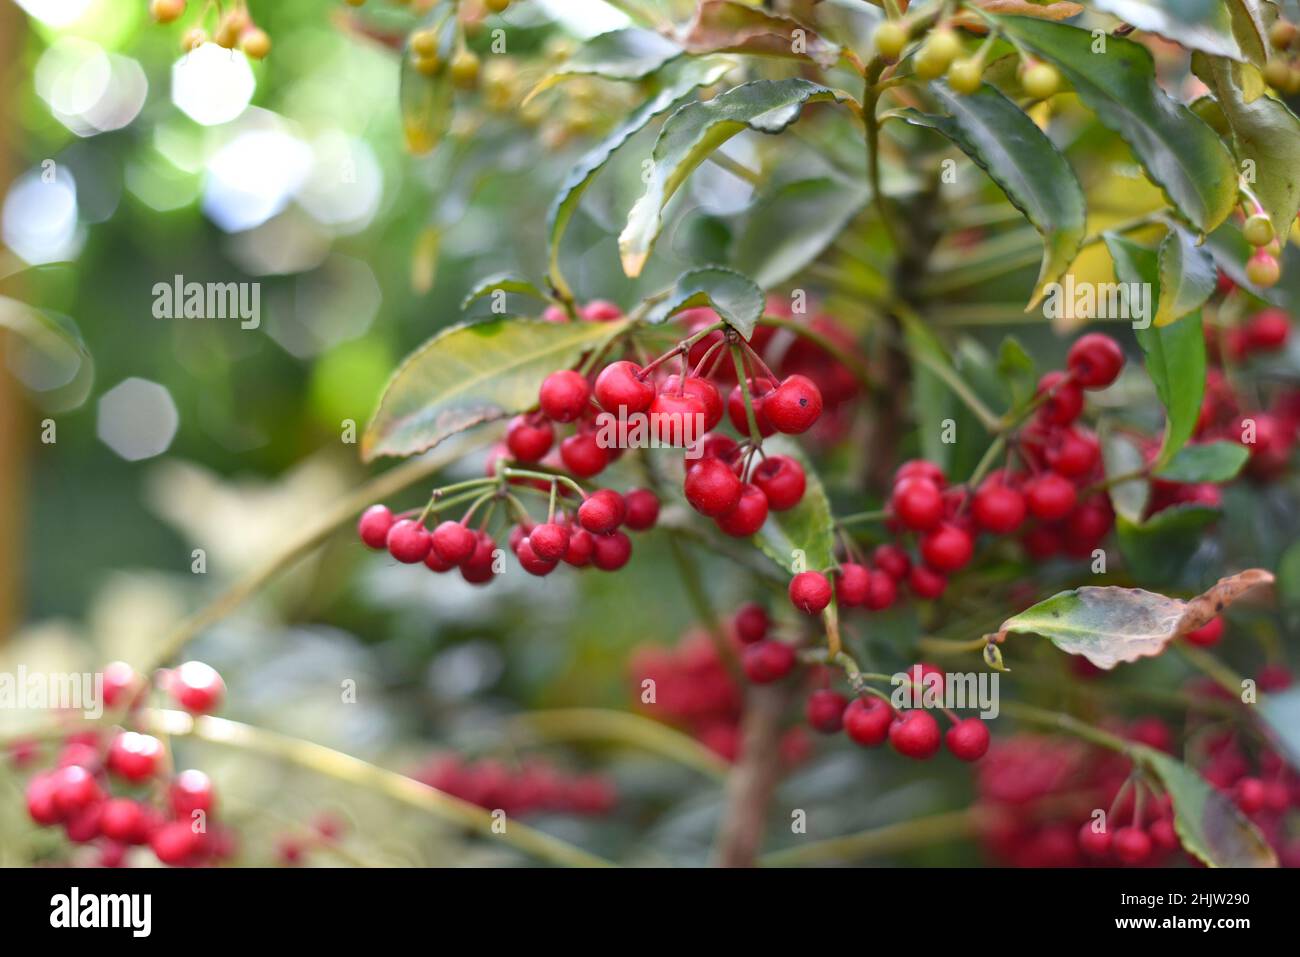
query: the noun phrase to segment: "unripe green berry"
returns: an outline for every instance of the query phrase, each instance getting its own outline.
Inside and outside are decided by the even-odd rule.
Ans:
[[[947,71],[947,81],[950,87],[956,92],[963,95],[973,94],[982,86],[983,65],[978,59],[961,59],[953,62]]]
[[[882,58],[893,61],[899,58],[908,40],[908,31],[903,25],[897,22],[887,20],[879,25],[873,35],[873,44]]]
[[[927,39],[923,48],[926,55],[943,64],[944,71],[961,52],[962,46],[959,38],[952,29],[945,27],[939,27],[932,32]]]
[[[1027,94],[1034,99],[1044,99],[1050,97],[1058,90],[1060,82],[1060,75],[1051,65],[1039,62],[1028,66],[1023,71],[1021,77],[1022,86]]]
[[[1274,238],[1274,231],[1272,223],[1268,216],[1262,213],[1257,213],[1247,218],[1243,228],[1243,235],[1252,246],[1258,247],[1270,245]]]

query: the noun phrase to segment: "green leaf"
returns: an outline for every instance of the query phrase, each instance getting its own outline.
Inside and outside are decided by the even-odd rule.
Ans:
[[[536,405],[538,389],[545,377],[557,369],[574,366],[584,353],[603,346],[627,328],[626,320],[606,323],[553,323],[505,316],[484,322],[461,324],[443,330],[408,356],[395,372],[386,387],[377,410],[362,438],[361,459],[368,462],[380,456],[410,456],[432,448],[452,435],[479,424],[518,414]]]
[[[622,81],[636,81],[652,75],[665,65],[683,54],[683,48],[656,32],[636,27],[630,27],[604,33],[587,40],[574,55],[537,84],[524,99],[525,104],[538,94],[572,76],[587,75]]]
[[[586,189],[618,148],[658,116],[680,105],[696,88],[717,82],[732,66],[730,60],[691,60],[661,91],[641,105],[626,121],[575,164],[564,181],[548,212],[549,258],[549,275],[556,289],[563,293],[570,293],[559,266],[559,255],[562,236]]]
[[[764,310],[765,298],[758,286],[746,276],[734,270],[719,266],[707,266],[686,271],[678,279],[668,297],[651,308],[646,315],[646,321],[653,324],[662,323],[673,315],[686,309],[702,306],[711,307],[721,319],[737,330],[744,338],[749,339]]]
[[[1166,412],[1166,425],[1163,445],[1154,467],[1159,469],[1169,462],[1193,434],[1199,417],[1206,377],[1206,359],[1201,317],[1198,311],[1162,328],[1151,325],[1135,329],[1135,335],[1145,354],[1146,367]],[[1158,270],[1157,256],[1154,251],[1108,232],[1105,240],[1114,261],[1116,273],[1122,282],[1153,284]]]
[[[987,83],[972,95],[956,95],[944,82],[933,82],[929,88],[951,115],[939,117],[905,109],[897,114],[910,124],[931,128],[947,137],[988,174],[1012,203],[1042,235],[1045,247],[1039,274],[1027,308],[1031,308],[1041,300],[1046,285],[1060,278],[1078,252],[1086,231],[1086,206],[1083,191],[1069,164],[1039,127],[1013,102]]]
[[[1135,472],[1145,466],[1145,458],[1141,449],[1128,435],[1106,424],[1101,430],[1100,442],[1102,450],[1105,475],[1109,479]],[[1109,496],[1116,515],[1136,524],[1140,522],[1149,502],[1150,484],[1144,479],[1138,478],[1112,484],[1109,488]]]
[[[701,0],[694,18],[678,39],[692,53],[732,52],[761,55],[810,59],[824,68],[834,67],[840,56],[840,47],[818,35],[815,31],[791,18],[766,12],[758,7],[732,0]]]
[[[1154,585],[1175,583],[1205,536],[1205,530],[1221,517],[1220,509],[1191,504],[1180,504],[1165,508],[1140,523],[1133,522],[1126,515],[1116,515],[1117,540],[1126,565],[1135,579]]]
[[[1171,482],[1190,483],[1221,483],[1230,481],[1236,477],[1249,458],[1249,450],[1236,442],[1216,441],[1212,442],[1186,445],[1173,457],[1171,461],[1156,473],[1157,477]]]
[[[1277,574],[1277,590],[1279,603],[1285,610],[1300,610],[1300,540],[1286,548],[1279,560]]]
[[[997,373],[1006,386],[1010,395],[1012,408],[1017,408],[1029,402],[1034,396],[1037,380],[1035,363],[1021,343],[1014,336],[1007,336],[1002,341],[999,349],[997,365]]]
[[[709,101],[690,103],[680,108],[665,122],[652,153],[652,164],[645,192],[633,206],[618,244],[624,272],[631,278],[640,275],[662,225],[661,211],[688,175],[716,149],[745,128],[772,135],[781,132],[794,122],[808,102],[845,99],[843,94],[809,81],[797,78],[777,81],[759,80],[731,89]]]
[[[753,539],[760,549],[779,565],[794,574],[797,565],[802,564],[797,570],[811,570],[826,571],[836,566],[834,526],[830,504],[818,474],[794,441],[781,437],[764,440],[764,449],[771,454],[782,454],[797,459],[805,470],[807,485],[803,499],[792,509],[769,512],[767,521]]]
[[[1167,233],[1159,248],[1159,305],[1154,321],[1156,327],[1164,326],[1202,307],[1215,291],[1217,284],[1217,269],[1212,258],[1204,248],[1196,245],[1194,239],[1186,230],[1176,227]]]
[[[461,308],[465,309],[474,302],[498,290],[526,295],[547,301],[548,297],[531,282],[505,273],[500,273],[481,280],[476,283],[462,301]]]
[[[866,203],[869,193],[864,185],[846,183],[827,177],[785,182],[759,198],[745,216],[732,258],[735,267],[753,278],[760,287],[768,289],[785,282],[814,260],[840,233]]]
[[[1183,763],[1158,750],[1136,744],[1130,746],[1130,754],[1158,778],[1172,800],[1175,830],[1184,848],[1207,865],[1214,867],[1277,867],[1276,855],[1258,830],[1239,810],[1231,798],[1216,790],[1196,772]]]
[[[20,335],[49,358],[74,367],[90,355],[78,328],[71,318],[36,307],[17,299],[0,295],[0,328],[8,329]]]
[[[1202,626],[1247,592],[1273,581],[1272,573],[1259,569],[1250,569],[1222,579],[1203,594],[1186,602],[1142,589],[1107,586],[1089,586],[1059,593],[1004,621],[995,639],[1013,633],[1042,635],[1066,653],[1082,655],[1097,667],[1108,671],[1117,664],[1160,654],[1172,639]]]
[[[1094,5],[1099,9],[1112,14],[1140,30],[1159,35],[1192,50],[1200,50],[1217,56],[1243,59],[1243,53],[1233,33],[1233,19],[1228,7],[1234,0],[1157,0],[1094,0]]]
[[[1261,719],[1269,729],[1281,752],[1294,769],[1300,770],[1300,685],[1278,693],[1263,695],[1257,705]]]
[[[1247,180],[1272,221],[1278,234],[1284,237],[1300,208],[1300,171],[1295,158],[1300,155],[1300,120],[1283,102],[1268,95],[1248,96],[1245,88],[1247,69],[1238,64],[1199,56],[1194,62],[1197,74],[1212,90],[1230,127],[1235,151],[1239,160],[1253,165],[1253,177]]]
[[[1236,196],[1236,171],[1230,154],[1214,131],[1186,107],[1173,100],[1157,86],[1152,56],[1144,46],[1121,37],[1104,36],[1105,52],[1093,53],[1094,39],[1089,30],[1027,17],[1001,17],[997,21],[1003,32],[1058,69],[1103,124],[1124,138],[1153,182],[1160,186],[1174,205],[1199,231],[1208,232],[1230,215]]]

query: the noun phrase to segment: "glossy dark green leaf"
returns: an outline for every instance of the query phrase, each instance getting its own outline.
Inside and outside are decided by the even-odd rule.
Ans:
[[[732,260],[733,265],[765,289],[784,283],[813,261],[840,233],[867,202],[869,192],[863,184],[849,184],[827,176],[780,184],[760,197],[746,215],[741,225]]]
[[[1013,407],[1019,407],[1031,400],[1035,392],[1037,377],[1035,364],[1032,358],[1019,341],[1011,336],[1006,336],[1000,344],[997,363],[997,373],[1005,384]]]
[[[1099,9],[1112,14],[1140,30],[1161,36],[1192,50],[1200,50],[1217,56],[1243,59],[1243,54],[1233,31],[1233,19],[1228,7],[1237,0],[1132,0],[1094,0],[1094,5]]]
[[[1196,245],[1195,240],[1185,229],[1175,227],[1168,232],[1159,248],[1159,306],[1154,320],[1155,326],[1164,326],[1201,308],[1215,291],[1217,284],[1217,269],[1212,258],[1204,248]]]
[[[1212,442],[1186,445],[1173,457],[1171,461],[1157,472],[1157,477],[1173,482],[1192,483],[1202,482],[1221,483],[1234,479],[1249,458],[1249,451],[1239,443],[1226,441]]]
[[[1102,123],[1124,138],[1152,181],[1161,187],[1179,212],[1200,231],[1208,232],[1229,216],[1236,198],[1236,171],[1230,154],[1214,131],[1186,107],[1169,97],[1156,83],[1154,65],[1150,52],[1140,44],[1122,37],[1104,36],[1104,52],[1094,52],[1096,40],[1090,30],[1028,17],[1000,17],[999,27],[1024,47],[1055,66]]]
[[[689,174],[717,148],[744,129],[771,134],[780,133],[797,119],[806,103],[842,99],[844,95],[810,81],[797,78],[777,81],[757,80],[732,89],[706,102],[689,103],[676,111],[665,123],[654,146],[646,190],[630,211],[626,226],[619,238],[619,251],[625,273],[631,277],[640,275],[662,225],[661,211]]]
[[[762,317],[765,301],[762,290],[748,277],[734,270],[718,266],[706,266],[683,273],[678,279],[668,297],[654,306],[647,312],[646,321],[653,324],[665,321],[673,315],[686,309],[703,306],[711,307],[720,318],[738,331],[747,339],[751,337],[758,320]]]
[[[1123,515],[1116,516],[1116,535],[1124,562],[1134,579],[1154,586],[1175,584],[1183,570],[1204,539],[1207,531],[1221,516],[1220,509],[1190,504],[1180,504],[1165,508],[1138,524]]]
[[[763,552],[784,569],[793,573],[804,570],[824,571],[835,566],[835,546],[834,523],[828,498],[817,472],[794,441],[778,436],[764,441],[764,449],[770,454],[783,454],[797,459],[804,468],[807,484],[804,496],[798,505],[789,510],[769,512],[768,520],[753,539]]]

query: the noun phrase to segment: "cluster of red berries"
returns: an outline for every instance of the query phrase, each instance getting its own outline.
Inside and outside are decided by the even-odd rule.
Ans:
[[[148,845],[161,863],[177,866],[192,866],[228,859],[233,853],[233,833],[211,820],[215,810],[215,794],[211,780],[201,770],[170,771],[168,753],[159,738],[132,730],[119,730],[107,735],[94,730],[76,732],[65,737],[52,769],[34,774],[25,788],[26,806],[31,819],[42,826],[61,825],[68,839],[76,844],[96,844],[102,866],[120,866],[129,846]],[[161,672],[157,684],[177,705],[194,714],[208,713],[218,707],[225,693],[221,676],[202,662],[188,662],[175,670]],[[106,709],[121,706],[133,709],[143,700],[144,684],[127,664],[115,661],[104,670],[103,698]],[[37,761],[40,748],[30,743],[14,750],[13,761],[21,766]]]
[[[488,759],[471,762],[456,754],[439,754],[409,775],[415,779],[433,788],[488,810],[502,810],[512,817],[546,812],[596,816],[607,814],[613,810],[617,801],[617,791],[612,780],[601,774],[569,774],[539,760],[528,760],[518,768],[512,768],[499,761]]]

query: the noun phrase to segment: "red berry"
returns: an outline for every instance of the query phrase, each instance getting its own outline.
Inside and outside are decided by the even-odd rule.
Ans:
[[[982,529],[998,534],[1009,534],[1019,528],[1026,516],[1026,498],[1017,490],[1009,487],[1001,482],[985,481],[972,498],[971,513],[976,522]]]
[[[491,580],[496,575],[495,562],[496,543],[486,532],[479,532],[476,536],[475,549],[467,559],[461,563],[460,569],[462,577],[466,582],[473,584],[483,584]]]
[[[1074,381],[1084,389],[1102,389],[1113,383],[1124,365],[1124,355],[1119,345],[1111,337],[1097,333],[1090,333],[1081,337],[1071,346],[1067,358],[1067,367]]]
[[[797,374],[789,376],[763,400],[764,415],[776,430],[788,434],[797,434],[807,431],[820,417],[823,407],[822,395],[816,384],[806,376]]]
[[[1053,521],[1063,518],[1073,510],[1077,501],[1077,492],[1075,487],[1069,480],[1054,472],[1044,472],[1028,481],[1025,486],[1025,498],[1030,512],[1037,518],[1044,521]]]
[[[1235,785],[1235,798],[1237,805],[1244,814],[1251,815],[1257,813],[1265,806],[1266,791],[1264,782],[1257,778],[1251,777],[1243,777]]]
[[[657,520],[660,509],[660,503],[658,497],[652,492],[646,489],[632,489],[623,496],[626,507],[624,522],[628,528],[634,531],[641,531],[653,528]]]
[[[575,567],[583,567],[589,564],[594,550],[594,536],[584,528],[579,528],[571,531],[567,548],[563,559],[565,563]]]
[[[86,843],[100,836],[103,807],[102,803],[97,802],[79,810],[70,813],[63,822],[66,836],[71,841],[77,843]]]
[[[1179,840],[1172,820],[1166,817],[1162,817],[1152,822],[1149,827],[1148,832],[1155,846],[1166,851],[1172,850],[1179,846]]]
[[[108,769],[128,781],[137,782],[143,781],[155,775],[160,768],[164,755],[163,746],[158,739],[150,735],[127,731],[119,734],[113,739],[109,747],[107,763]]]
[[[808,615],[819,615],[829,604],[832,597],[831,585],[824,575],[815,571],[806,571],[795,575],[788,586],[789,597],[794,607]]]
[[[614,531],[626,518],[626,505],[622,496],[611,489],[600,489],[586,498],[578,510],[578,520],[582,527],[593,534],[602,535]]]
[[[431,534],[418,522],[407,518],[395,523],[389,531],[387,538],[388,552],[399,562],[414,564],[423,561],[432,546]]]
[[[705,436],[700,450],[702,458],[717,458],[727,462],[733,460],[739,448],[737,441],[729,436],[719,433],[712,433]]]
[[[162,825],[154,831],[150,838],[150,846],[160,862],[173,866],[179,866],[191,862],[201,849],[202,843],[199,835],[194,832],[190,821],[173,821]]]
[[[862,603],[868,610],[878,611],[888,608],[895,602],[897,595],[897,586],[892,577],[880,570],[872,570],[869,574],[867,591]]]
[[[517,460],[524,463],[538,463],[550,450],[554,441],[554,429],[550,422],[544,419],[533,419],[528,416],[520,416],[513,419],[507,431],[506,443],[511,455]]]
[[[706,432],[707,412],[705,403],[698,395],[686,392],[678,393],[670,392],[665,389],[655,397],[649,411],[652,436],[660,446],[678,447],[689,446],[700,440]]]
[[[619,530],[608,534],[593,536],[593,544],[592,563],[599,569],[606,571],[615,571],[627,564],[632,551],[632,544],[627,535]]]
[[[172,782],[168,791],[168,798],[173,814],[179,819],[191,820],[196,809],[210,815],[215,807],[215,797],[213,785],[207,774],[195,769],[189,769],[179,773]]]
[[[594,388],[596,399],[605,410],[618,414],[621,410],[627,415],[646,412],[654,400],[656,391],[653,383],[642,377],[642,368],[631,361],[621,360],[606,366],[596,378]]]
[[[522,568],[530,574],[540,577],[547,575],[555,569],[557,561],[543,559],[536,554],[529,537],[521,539],[515,549],[515,554]]]
[[[26,807],[29,815],[35,823],[45,826],[56,824],[64,818],[64,812],[60,809],[55,800],[59,772],[48,772],[35,775],[28,783],[25,792]]]
[[[1064,426],[1073,423],[1082,412],[1084,399],[1081,388],[1063,372],[1053,371],[1043,375],[1038,384],[1037,391],[1038,395],[1050,395],[1039,409],[1040,420],[1048,424]]]
[[[922,558],[929,567],[940,572],[954,572],[965,566],[971,559],[973,552],[973,542],[970,534],[960,527],[951,523],[946,523],[922,536],[920,546]]]
[[[744,647],[741,658],[742,668],[750,681],[760,684],[774,682],[788,675],[796,663],[796,656],[793,646],[777,640],[764,639]]]
[[[560,446],[560,455],[565,467],[575,475],[582,478],[590,477],[599,473],[609,464],[610,458],[609,451],[600,445],[595,432],[579,432],[564,439]]]
[[[1085,429],[1070,427],[1054,434],[1050,443],[1045,450],[1045,458],[1048,465],[1054,472],[1069,478],[1078,478],[1090,474],[1096,467],[1100,460],[1100,447],[1095,435]]]
[[[940,597],[946,588],[947,578],[935,570],[922,565],[912,566],[908,579],[909,588],[919,597],[925,599],[936,599]]]
[[[1113,836],[1112,845],[1116,857],[1123,863],[1133,865],[1142,863],[1149,857],[1152,849],[1152,843],[1146,832],[1140,828],[1131,826],[1118,829]]]
[[[1244,328],[1246,341],[1253,351],[1274,351],[1280,349],[1286,344],[1290,331],[1290,323],[1288,315],[1282,309],[1270,308],[1254,315],[1246,324]]]
[[[1093,829],[1093,823],[1090,819],[1081,826],[1078,836],[1079,849],[1088,857],[1095,860],[1105,859],[1109,855],[1112,845],[1111,833],[1105,830],[1097,831]]]
[[[734,628],[737,638],[743,643],[751,643],[759,641],[766,636],[770,623],[767,613],[761,606],[755,603],[747,603],[738,610],[734,618]]]
[[[873,563],[875,567],[889,575],[896,583],[901,582],[908,577],[911,566],[911,561],[906,551],[897,545],[889,544],[882,544],[876,548],[873,554]]]
[[[874,747],[880,745],[888,738],[895,714],[891,706],[882,699],[873,696],[864,698],[854,698],[843,712],[843,726],[848,737],[856,743],[865,747]]]
[[[431,548],[424,560],[425,566],[435,573],[444,573],[449,571],[453,568],[457,567],[455,563],[446,561],[439,553],[436,548]]]
[[[78,765],[71,765],[54,771],[53,784],[53,804],[62,817],[67,817],[102,801],[104,795],[94,775],[86,769]]]
[[[113,708],[124,702],[122,698],[134,685],[136,681],[136,676],[133,668],[127,663],[120,661],[114,661],[105,666],[103,673],[103,693],[104,705],[108,708]]]
[[[143,808],[137,801],[127,798],[111,798],[105,802],[101,810],[99,822],[99,831],[106,837],[124,844],[133,844],[140,843],[147,839],[147,816]]]
[[[731,468],[718,459],[704,458],[689,466],[684,483],[684,493],[688,502],[700,513],[712,517],[724,515],[737,505],[743,492],[742,484]]]
[[[893,481],[896,486],[906,479],[921,478],[927,479],[940,488],[945,487],[947,479],[941,468],[936,464],[924,459],[906,461],[896,470]]]
[[[763,492],[767,499],[769,508],[775,511],[791,509],[801,501],[806,489],[806,476],[803,468],[797,460],[783,455],[771,455],[764,459],[753,471],[752,480]]]
[[[893,514],[906,528],[917,531],[923,531],[935,528],[944,516],[944,500],[938,486],[928,478],[905,478],[895,485],[891,499],[891,509]]]
[[[809,724],[818,731],[825,734],[837,733],[843,728],[845,711],[849,703],[846,697],[830,689],[820,689],[812,692],[807,700],[805,712]]]
[[[607,322],[619,320],[623,317],[622,311],[618,305],[607,300],[597,299],[588,302],[577,310],[580,317],[586,321],[595,322]]]
[[[745,484],[742,488],[741,497],[734,507],[716,519],[718,527],[725,533],[734,537],[748,537],[754,535],[763,527],[768,515],[768,501],[763,492],[754,484]]]
[[[704,431],[711,430],[720,423],[725,412],[725,406],[716,386],[707,380],[699,377],[688,376],[679,388],[679,376],[671,375],[665,381],[661,391],[671,393],[683,393],[699,400],[704,410]],[[696,438],[700,437],[697,431]]]
[[[557,562],[563,557],[567,550],[570,531],[557,523],[549,522],[537,525],[529,534],[528,540],[532,550],[538,558],[551,563]]]
[[[899,754],[919,760],[930,758],[939,750],[941,742],[940,728],[935,718],[927,711],[914,709],[904,712],[898,716],[889,727],[889,739],[891,744]]]
[[[870,586],[871,572],[863,566],[855,563],[842,563],[839,571],[835,577],[835,593],[840,604],[848,607],[859,606],[865,604]]]
[[[765,437],[773,434],[776,430],[763,411],[766,397],[775,387],[775,383],[770,379],[763,377],[746,379],[751,395],[751,400],[755,421],[761,436]],[[742,386],[738,383],[729,395],[727,403],[727,412],[729,420],[738,433],[748,437],[750,433]]]
[[[1224,623],[1222,618],[1217,617],[1212,619],[1204,625],[1187,633],[1182,637],[1188,642],[1199,647],[1211,647],[1218,643],[1223,635]]]
[[[368,547],[378,550],[385,548],[388,534],[396,519],[386,506],[378,504],[369,507],[362,514],[358,523],[358,532],[361,539]]]
[[[560,370],[550,374],[543,382],[539,390],[539,402],[541,410],[548,418],[561,422],[570,422],[579,418],[586,410],[590,394],[590,390],[586,378],[574,370]]]
[[[444,561],[453,565],[458,565],[465,561],[473,552],[477,541],[474,532],[459,522],[448,520],[439,524],[431,534],[431,547]]]
[[[990,742],[990,734],[984,720],[973,717],[960,720],[951,726],[945,733],[945,742],[950,752],[959,759],[965,761],[976,761],[983,757],[988,750]]]
[[[188,661],[172,672],[169,689],[172,696],[181,707],[194,714],[207,714],[219,707],[224,697],[225,687],[223,680],[215,670],[206,664],[198,661]]]

